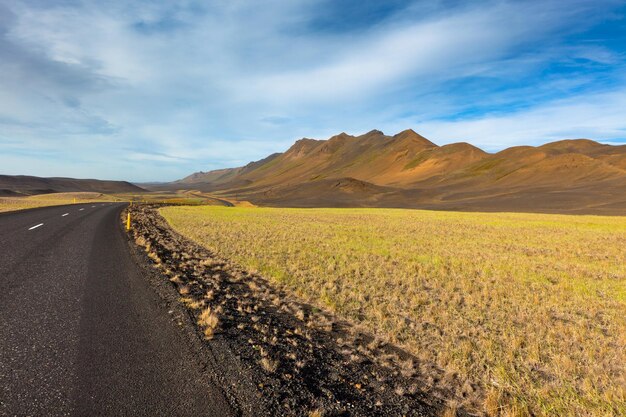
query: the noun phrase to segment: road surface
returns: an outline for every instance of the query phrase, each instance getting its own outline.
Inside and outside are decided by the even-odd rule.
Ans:
[[[73,415],[78,416],[108,415],[113,416],[228,416],[233,414],[221,390],[210,383],[203,365],[191,350],[182,333],[158,299],[132,258],[118,217],[125,204],[99,203],[44,208],[15,213],[0,213],[0,415],[35,416]]]

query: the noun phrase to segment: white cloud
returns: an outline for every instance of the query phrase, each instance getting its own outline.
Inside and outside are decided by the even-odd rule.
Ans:
[[[310,68],[283,71],[255,78],[244,84],[243,96],[251,87],[255,94],[297,102],[352,99],[356,96],[360,98],[405,78],[419,78],[426,82],[436,82],[478,71],[476,66],[495,59],[519,44],[544,36],[560,24],[551,13],[544,13],[535,19],[532,31],[527,23],[514,18],[519,15],[533,15],[536,7],[502,5],[488,9],[469,10],[450,16],[440,16],[433,20],[407,24],[391,23],[355,41],[336,39],[337,43],[346,41],[349,45],[339,46],[341,54],[312,63]]]

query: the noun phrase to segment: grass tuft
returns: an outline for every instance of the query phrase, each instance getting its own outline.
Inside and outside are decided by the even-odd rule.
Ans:
[[[279,363],[277,360],[272,359],[269,357],[262,357],[259,362],[260,362],[261,366],[269,373],[273,373],[277,370]]]
[[[198,319],[198,323],[203,329],[204,334],[206,339],[208,340],[212,339],[219,324],[219,318],[215,311],[209,307],[201,312]]]

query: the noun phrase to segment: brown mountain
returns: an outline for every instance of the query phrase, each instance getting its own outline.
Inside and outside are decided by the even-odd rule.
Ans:
[[[456,143],[440,147],[410,129],[393,136],[375,130],[359,137],[342,133],[327,140],[301,139],[285,152],[276,154],[243,167],[197,173],[171,184],[168,188],[195,189],[247,200],[260,205],[310,207],[327,206],[413,207],[417,208],[504,211],[533,211],[626,214],[626,146],[609,146],[585,139],[559,141],[536,147],[527,146],[513,147],[491,155],[467,143]]]
[[[18,176],[0,175],[0,195],[30,195],[61,192],[87,192],[114,193],[141,192],[145,190],[133,184],[123,181],[110,181],[90,179],[56,178],[45,178],[30,176]]]

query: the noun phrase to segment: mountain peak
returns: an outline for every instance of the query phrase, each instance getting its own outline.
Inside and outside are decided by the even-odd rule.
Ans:
[[[331,149],[335,150],[339,147],[344,146],[350,139],[354,139],[356,137],[343,132],[333,136],[327,140],[322,140],[318,142],[323,143],[321,150],[325,152],[331,150]]]
[[[401,141],[412,141],[420,144],[427,147],[438,147],[438,146],[424,137],[420,135],[411,129],[407,129],[393,136],[394,139]]]
[[[588,139],[566,139],[548,143],[540,146],[540,148],[562,149],[566,148],[574,150],[578,150],[590,148],[601,148],[606,146],[595,141]]]
[[[382,131],[375,129],[373,129],[362,136],[384,136],[384,134]]]
[[[342,132],[338,134],[331,137],[329,140],[338,139],[354,138],[353,137],[355,136],[350,135],[345,132]]]
[[[421,136],[414,131],[415,130],[408,128],[410,129],[406,129],[396,134],[395,136],[410,135],[412,135]]]
[[[294,156],[301,156],[306,154],[319,144],[319,141],[312,139],[307,138],[303,138],[296,141],[289,149],[286,154]]]

